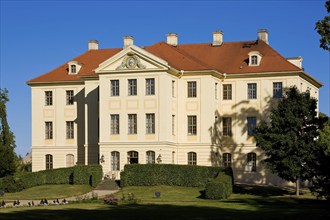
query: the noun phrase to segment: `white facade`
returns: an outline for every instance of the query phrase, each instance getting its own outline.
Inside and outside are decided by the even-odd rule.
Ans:
[[[86,164],[101,163],[104,174],[119,179],[125,164],[155,162],[170,164],[192,164],[210,166],[232,165],[234,171],[235,181],[277,185],[285,183],[281,179],[269,173],[260,163],[263,157],[262,152],[256,148],[255,141],[248,133],[248,120],[257,123],[262,119],[267,119],[271,106],[276,105],[278,98],[273,98],[274,86],[281,85],[281,90],[294,85],[302,91],[310,90],[312,96],[318,99],[318,88],[322,85],[303,71],[259,72],[250,72],[242,74],[228,74],[213,70],[180,70],[174,68],[165,60],[139,47],[131,45],[100,63],[96,69],[93,77],[81,76],[79,81],[47,82],[28,82],[32,89],[32,133],[33,171],[70,166],[77,164]],[[74,104],[67,104],[67,91],[74,91]],[[52,91],[52,104],[47,106],[47,99],[48,91]],[[68,135],[68,123],[73,122],[73,136]],[[49,137],[48,122],[52,122],[52,136]],[[52,162],[47,155],[52,155]]]

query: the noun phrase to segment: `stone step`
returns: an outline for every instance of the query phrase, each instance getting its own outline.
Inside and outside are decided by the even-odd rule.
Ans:
[[[116,190],[120,189],[119,185],[118,184],[115,180],[107,179],[103,179],[105,180],[101,181],[95,189],[96,190]]]

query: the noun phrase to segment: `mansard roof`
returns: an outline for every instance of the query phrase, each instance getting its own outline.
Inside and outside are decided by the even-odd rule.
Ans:
[[[279,72],[302,71],[302,69],[292,64],[266,43],[260,40],[237,42],[225,42],[218,46],[214,46],[211,44],[182,44],[175,46],[170,45],[164,42],[160,42],[149,46],[143,47],[144,50],[168,62],[168,65],[178,70],[191,71],[197,71],[214,70],[221,73],[232,74],[257,73],[274,72]],[[68,73],[68,65],[66,63],[47,73],[37,77],[27,82],[28,84],[39,83],[66,82],[83,81],[81,77],[96,76],[95,69],[103,62],[123,50],[122,48],[107,49],[90,50],[71,60],[77,61],[82,66],[78,74],[73,75]],[[248,55],[252,51],[258,51],[262,56],[262,63],[258,66],[249,66]]]

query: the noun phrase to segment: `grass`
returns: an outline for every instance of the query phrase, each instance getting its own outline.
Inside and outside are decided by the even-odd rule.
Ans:
[[[114,195],[119,198],[132,192],[139,201],[137,205],[124,205],[114,206],[106,205],[101,201],[85,203],[76,203],[58,206],[36,207],[32,208],[26,207],[0,209],[0,219],[17,219],[24,215],[24,219],[59,219],[63,220],[72,219],[175,219],[283,219],[330,219],[330,213],[328,210],[330,206],[330,202],[323,200],[317,200],[310,194],[305,191],[301,198],[296,198],[290,190],[282,189],[274,187],[269,187],[241,185],[235,187],[235,192],[228,200],[206,200],[201,197],[203,188],[197,188],[166,186],[138,187],[126,187]],[[155,191],[161,192],[160,198],[155,198]]]
[[[27,189],[20,192],[12,193],[7,193],[0,199],[7,200],[18,200],[16,199],[23,200],[40,200],[45,198],[50,199],[59,199],[64,198],[81,195],[86,193],[90,191],[90,186],[88,185],[75,185],[63,184],[61,185],[46,185],[38,186]]]

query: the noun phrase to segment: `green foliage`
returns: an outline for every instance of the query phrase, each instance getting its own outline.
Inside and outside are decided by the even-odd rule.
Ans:
[[[30,188],[36,186],[47,184],[88,184],[94,187],[101,181],[102,177],[102,165],[79,165],[74,167],[45,170],[37,172],[27,173],[22,173],[18,174],[13,177],[6,177],[0,179],[0,188],[8,192],[16,192],[20,190]],[[13,186],[9,186],[10,182]],[[10,181],[9,181],[5,178],[9,178]]]
[[[216,167],[196,166],[184,165],[162,164],[132,164],[128,165],[125,165],[124,170],[121,174],[121,187],[130,186],[144,186],[161,185],[188,186],[190,187],[205,186],[208,180],[216,177],[221,170],[230,174],[232,173],[231,169]]]
[[[320,41],[320,47],[326,50],[330,51],[330,16],[325,16],[324,19],[320,20],[316,22],[315,30],[317,30],[318,34],[321,36]],[[327,2],[326,0],[325,6],[327,10],[327,13],[330,13],[330,0],[328,0]]]
[[[278,174],[282,178],[289,181],[295,182],[300,179],[304,180],[309,178],[311,174],[311,170],[309,164],[318,159],[317,154],[319,147],[316,143],[316,139],[318,136],[318,129],[320,125],[316,110],[317,106],[317,102],[316,99],[310,97],[309,92],[300,93],[295,86],[287,90],[287,92],[284,98],[280,100],[277,107],[271,110],[270,118],[270,122],[261,121],[254,132],[254,136],[258,147],[264,151],[267,157],[264,161],[265,163],[273,172]]]
[[[233,187],[232,180],[233,180],[231,176],[226,174],[227,173],[220,172],[219,175],[215,179],[211,181],[206,184],[205,196],[207,199],[211,199],[215,200],[220,199],[225,199],[229,198],[233,191]]]
[[[14,153],[14,149],[16,146],[13,133],[10,130],[10,128],[7,119],[6,103],[9,101],[8,94],[8,90],[6,89],[0,89],[0,178],[5,176],[12,175],[13,175],[16,170],[16,154]]]

